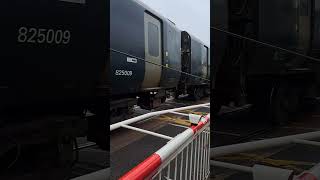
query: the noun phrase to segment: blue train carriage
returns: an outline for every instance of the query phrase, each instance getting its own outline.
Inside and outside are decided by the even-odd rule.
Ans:
[[[138,96],[138,104],[145,109],[152,109],[160,105],[166,98],[166,91],[170,89],[176,89],[180,79],[181,63],[180,47],[181,35],[180,30],[178,30],[172,22],[155,12],[144,4],[139,1],[133,0],[123,1],[111,0],[111,31],[110,35],[111,45],[110,53],[111,61],[111,79],[112,87],[111,91],[112,96],[111,111],[115,113],[122,113],[122,110],[126,111],[129,107],[134,105],[136,100],[136,96]],[[174,69],[179,71],[171,70]]]

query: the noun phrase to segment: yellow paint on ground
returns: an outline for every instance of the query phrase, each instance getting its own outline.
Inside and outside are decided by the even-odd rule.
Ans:
[[[188,127],[190,127],[191,123],[188,120],[182,119],[178,117],[172,117],[165,115],[161,115],[158,119],[162,121],[166,121],[176,124]]]
[[[170,116],[166,115],[162,115],[157,118],[158,119],[162,121],[166,121],[176,124],[188,127],[192,126],[190,125],[192,124],[188,121],[190,120],[182,119],[183,117]],[[183,113],[187,113],[186,114],[190,113],[200,115],[205,115],[208,113],[201,112],[197,112],[190,110],[186,110],[182,111],[179,112]]]
[[[183,111],[179,111],[182,113],[187,113],[185,114],[189,113],[192,114],[190,113],[200,115],[205,115],[209,113],[203,112],[198,112],[190,110],[185,110]]]

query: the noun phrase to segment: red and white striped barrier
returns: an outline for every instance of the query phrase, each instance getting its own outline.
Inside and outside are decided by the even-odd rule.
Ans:
[[[310,171],[303,172],[302,174],[295,178],[295,180],[320,180],[320,164],[317,164],[317,165],[313,167]]]
[[[210,133],[209,135],[210,117],[210,113],[206,116],[201,118],[200,122],[195,126],[193,126],[184,131],[168,142],[165,146],[160,149],[134,168],[121,177],[120,180],[136,180],[151,179],[162,176],[161,171],[166,169],[167,178],[170,179],[171,174],[174,174],[174,176],[180,176],[180,179],[206,179],[200,177],[207,177],[209,173],[209,167],[210,169],[209,161]],[[175,165],[174,169],[170,172],[172,163]],[[178,165],[178,156],[181,163]],[[180,170],[177,169],[180,164]],[[190,173],[187,172],[189,167]],[[191,171],[192,170],[195,172],[191,173]],[[195,175],[198,178],[194,178]],[[192,167],[195,163],[196,165]],[[200,134],[205,133],[207,134]]]
[[[305,173],[304,173],[295,179],[296,180],[317,180],[319,179],[312,174],[307,172]]]

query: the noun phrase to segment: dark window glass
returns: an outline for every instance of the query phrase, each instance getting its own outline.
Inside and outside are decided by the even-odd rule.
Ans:
[[[206,67],[207,61],[207,55],[206,50],[207,52],[206,47],[203,47],[202,50],[202,57],[201,62],[202,60],[202,65],[205,65]]]
[[[148,25],[148,45],[149,53],[151,56],[158,57],[159,55],[159,31],[158,27],[154,24],[149,22]]]

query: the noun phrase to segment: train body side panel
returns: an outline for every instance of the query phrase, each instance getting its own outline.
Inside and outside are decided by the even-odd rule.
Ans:
[[[19,107],[41,110],[31,106],[37,106],[43,109],[55,111],[54,109],[60,109],[71,104],[77,104],[81,106],[82,103],[89,100],[95,96],[95,92],[96,84],[103,69],[107,56],[105,52],[107,37],[106,33],[108,28],[106,23],[107,19],[106,4],[102,2],[98,2],[87,0],[84,4],[67,2],[55,0],[33,0],[29,1],[5,0],[1,2],[0,13],[1,24],[0,37],[1,50],[0,57],[1,61],[0,70],[0,90],[1,106]]]
[[[145,68],[145,64],[144,60],[140,60],[133,57],[145,58],[145,45],[144,22],[144,13],[145,9],[134,1],[130,0],[126,1],[112,0],[110,2],[111,11],[110,28],[110,47],[115,50],[122,52],[127,54],[122,54],[111,50],[110,67],[112,90],[112,95],[118,95],[125,94],[136,93],[140,91],[142,82],[144,78]]]
[[[224,62],[222,62],[225,58],[226,54],[226,50],[228,46],[228,36],[225,34],[217,31],[211,30],[211,37],[210,35],[211,43],[211,49],[211,73],[212,79],[211,86],[214,90],[215,88],[218,75],[217,75],[220,69],[220,65]],[[228,30],[228,22],[229,16],[228,18],[229,13],[228,4],[229,1],[223,0],[216,0],[211,2],[211,26],[222,29]]]
[[[314,29],[313,33],[314,31],[313,38],[313,50],[316,51],[317,55],[320,56],[320,2],[316,0],[315,0],[314,15]]]
[[[164,43],[163,48],[164,46],[163,64],[164,66],[172,68],[181,71],[181,32],[176,28],[172,25],[167,23],[164,23],[164,31],[163,35]],[[180,72],[165,68],[163,68],[162,72],[161,87],[173,88],[177,86],[180,79]]]
[[[257,14],[259,17],[259,40],[282,47],[296,47],[297,43],[298,34],[297,29],[298,13],[297,8],[296,1],[288,0],[280,0],[282,1],[274,0],[269,0],[267,1],[263,0],[259,0],[259,14]]]
[[[252,37],[261,41],[284,48],[289,49],[294,51],[298,51],[299,45],[299,35],[298,30],[299,26],[298,22],[299,22],[298,6],[296,2],[289,0],[279,1],[275,0],[267,1],[262,0],[256,2],[256,4],[252,5],[251,9],[257,9],[257,11],[253,11],[254,15],[251,15],[257,17],[253,27],[247,33]],[[274,49],[263,46],[251,45],[255,47],[253,49],[249,49],[252,58],[249,62],[248,67],[249,74],[254,75],[276,74],[289,68],[291,68],[290,65],[296,63],[297,57],[291,55]],[[243,24],[243,29],[245,29],[249,25]],[[256,28],[256,32],[252,29]]]

